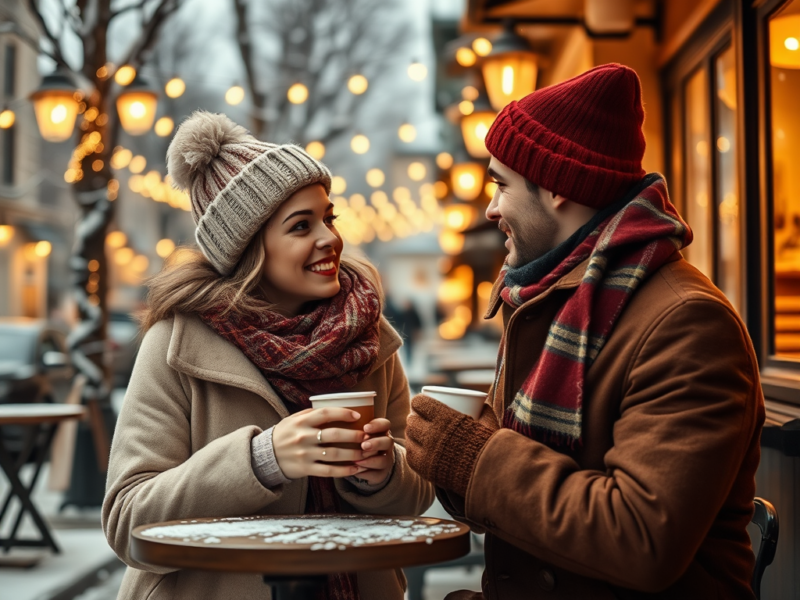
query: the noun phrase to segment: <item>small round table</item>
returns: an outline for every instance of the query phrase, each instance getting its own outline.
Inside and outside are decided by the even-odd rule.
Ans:
[[[447,520],[423,517],[392,517],[372,515],[288,515],[214,519],[181,520],[141,526],[134,529],[131,540],[131,555],[136,561],[166,567],[261,574],[276,600],[311,599],[327,581],[327,574],[397,568],[447,561],[466,555],[470,550],[469,528],[465,525]]]
[[[65,404],[33,403],[29,404],[0,404],[0,466],[8,478],[11,487],[0,509],[0,525],[2,525],[13,498],[18,497],[21,507],[8,536],[0,539],[0,543],[7,553],[13,546],[38,547],[43,546],[52,548],[56,554],[60,551],[52,536],[46,523],[32,502],[31,493],[36,483],[43,463],[48,454],[58,424],[66,420],[82,418],[85,414],[85,408],[79,405]],[[23,426],[27,428],[22,448],[15,461],[4,445],[5,441],[1,434],[3,425]],[[17,539],[16,535],[23,516],[27,511],[42,536],[40,540]],[[20,480],[20,470],[33,455],[35,458],[33,474],[27,486]],[[45,425],[50,427],[42,434],[42,429]]]

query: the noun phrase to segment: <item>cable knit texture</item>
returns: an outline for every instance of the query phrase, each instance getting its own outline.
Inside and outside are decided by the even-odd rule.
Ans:
[[[598,209],[617,201],[633,185],[646,174],[641,165],[646,143],[642,129],[644,114],[639,77],[634,70],[620,64],[604,64],[559,84],[540,89],[518,101],[513,101],[501,111],[487,135],[485,143],[490,153],[501,162],[535,184],[578,203]]]
[[[427,396],[417,395],[412,401],[412,415],[408,418],[407,437],[407,462],[419,475],[442,488],[454,491],[464,497],[479,454],[488,440],[500,428],[497,419],[491,407],[487,403],[477,421],[462,413],[458,412]]]

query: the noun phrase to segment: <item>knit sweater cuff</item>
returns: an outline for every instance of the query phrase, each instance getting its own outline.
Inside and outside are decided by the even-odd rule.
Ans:
[[[452,490],[464,498],[480,452],[494,432],[480,423],[470,420],[456,420],[450,430],[443,437],[434,477],[434,481],[443,487]]]
[[[265,488],[270,489],[287,483],[292,480],[285,477],[279,465],[275,456],[272,438],[273,428],[269,428],[258,435],[253,437],[251,441],[251,463],[255,476]]]

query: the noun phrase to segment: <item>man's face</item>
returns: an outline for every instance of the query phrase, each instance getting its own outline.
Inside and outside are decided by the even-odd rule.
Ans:
[[[537,187],[533,192],[524,177],[492,157],[487,171],[498,185],[493,198],[485,213],[489,220],[497,221],[499,229],[508,236],[505,246],[509,250],[508,263],[510,267],[520,267],[542,256],[557,245],[558,223],[551,208],[546,203],[552,199],[552,193]]]

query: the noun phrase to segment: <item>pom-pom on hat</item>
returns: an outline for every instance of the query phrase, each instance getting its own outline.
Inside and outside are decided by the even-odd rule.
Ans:
[[[604,64],[561,83],[540,89],[517,101],[512,102],[500,112],[486,137],[485,144],[492,156],[533,183],[577,203],[598,209],[605,207],[622,198],[628,190],[646,174],[642,167],[645,143],[642,127],[644,116],[639,77],[633,69],[619,64]]]
[[[319,183],[330,193],[331,174],[327,167],[310,156],[299,146],[289,144],[277,145],[258,140],[223,114],[197,111],[179,126],[167,152],[167,167],[174,186],[189,193],[192,207],[192,215],[197,227],[195,236],[201,251],[221,275],[230,274],[252,238],[282,203],[297,191],[311,184]]]

